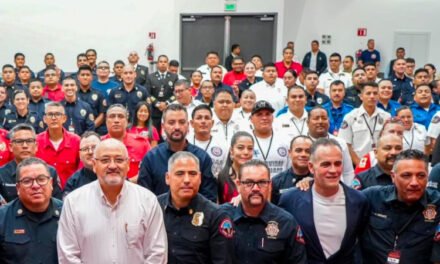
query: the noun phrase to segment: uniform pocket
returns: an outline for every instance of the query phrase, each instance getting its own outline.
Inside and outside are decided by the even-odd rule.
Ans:
[[[140,224],[136,224],[138,225],[127,225],[125,226],[126,230],[126,240],[128,248],[134,248],[139,241],[140,243],[140,238],[142,234],[142,228]]]
[[[258,249],[269,253],[276,253],[284,250],[285,248],[285,243],[283,240],[271,239],[263,238],[259,241],[258,242]]]

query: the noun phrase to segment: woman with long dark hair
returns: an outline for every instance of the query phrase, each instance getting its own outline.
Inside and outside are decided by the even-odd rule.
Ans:
[[[241,165],[253,158],[254,139],[251,134],[243,131],[238,131],[240,132],[235,133],[231,140],[230,148],[226,163],[224,167],[220,172],[218,176],[219,196],[219,204],[229,202],[235,197],[239,194],[236,187],[235,181],[238,177],[239,170]]]
[[[135,110],[135,114],[133,118],[133,124],[128,130],[128,132],[132,133],[145,138],[148,139],[150,144],[153,149],[158,143],[159,139],[159,135],[156,129],[153,125],[151,115],[151,108],[149,104],[144,101],[140,101],[136,106]]]

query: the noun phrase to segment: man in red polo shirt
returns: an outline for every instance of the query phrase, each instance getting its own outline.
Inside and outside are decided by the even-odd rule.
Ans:
[[[224,77],[223,79],[223,83],[232,87],[235,88],[234,86],[238,86],[238,84],[242,82],[246,77],[244,73],[244,61],[242,57],[236,57],[232,59],[232,70],[227,73]]]
[[[2,166],[12,160],[13,156],[11,151],[9,147],[8,131],[4,130],[5,129],[0,129],[0,166]]]
[[[36,156],[42,159],[55,168],[60,178],[62,188],[64,188],[65,184],[70,176],[78,169],[80,163],[79,154],[80,137],[67,131],[63,127],[64,122],[66,122],[66,116],[64,106],[57,102],[51,102],[46,105],[44,118],[43,119],[48,128],[37,136],[38,150]]]
[[[277,70],[278,76],[279,78],[283,78],[284,75],[287,70],[290,69],[294,70],[297,74],[297,76],[299,76],[303,68],[301,64],[293,61],[294,53],[294,52],[293,48],[289,47],[285,47],[283,50],[283,60],[275,63],[275,66]]]
[[[127,176],[131,181],[136,182],[137,180],[139,168],[140,163],[145,155],[151,148],[149,143],[147,139],[141,136],[138,136],[132,133],[127,132],[128,116],[128,111],[123,105],[119,104],[114,104],[109,107],[106,113],[106,123],[108,131],[108,134],[102,137],[103,141],[104,139],[113,138],[122,141],[128,150],[130,167]]]
[[[63,100],[64,98],[64,93],[63,93],[61,84],[59,83],[59,79],[55,66],[48,66],[44,74],[44,78],[45,86],[43,89],[43,97],[44,97],[52,101],[59,102]]]

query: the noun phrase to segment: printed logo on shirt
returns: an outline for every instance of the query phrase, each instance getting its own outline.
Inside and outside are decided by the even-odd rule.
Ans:
[[[282,157],[286,157],[288,152],[286,148],[284,147],[279,147],[277,151],[280,156]]]
[[[219,157],[222,155],[222,149],[219,147],[212,147],[211,150],[211,152],[214,156]]]

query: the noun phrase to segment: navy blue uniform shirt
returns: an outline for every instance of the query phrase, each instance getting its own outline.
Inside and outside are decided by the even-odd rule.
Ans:
[[[168,192],[169,188],[165,181],[165,176],[168,169],[168,160],[174,153],[169,147],[168,142],[163,142],[148,152],[144,157],[141,163],[139,171],[138,184],[148,189],[157,195],[158,195]],[[213,164],[211,159],[207,153],[202,149],[188,142],[184,150],[192,153],[199,159],[200,165],[200,171],[202,175],[202,181],[199,192],[211,201],[216,202],[217,200],[217,183],[212,173],[212,168]]]
[[[391,177],[391,176],[383,172],[383,171],[377,163],[375,166],[367,170],[362,172],[355,176],[353,180],[352,187],[357,190],[362,190],[372,186],[376,186],[381,185],[379,186],[392,185],[393,183]]]
[[[93,131],[95,128],[94,121],[95,117],[91,108],[89,104],[85,102],[78,98],[76,101],[71,103],[64,100],[60,103],[65,107],[65,109],[67,120],[64,124],[64,128],[70,132],[74,133],[80,136],[86,131]]]
[[[288,264],[293,263],[297,264],[307,263],[307,259],[304,244],[304,240],[301,229],[294,218],[287,212],[280,208],[266,201],[264,208],[258,217],[250,217],[245,214],[241,205],[235,207],[230,204],[221,205],[230,215],[234,223],[235,231],[234,239],[235,241],[235,250],[234,252],[237,263],[244,264],[249,263],[256,264],[283,263]]]
[[[112,89],[108,97],[108,105],[121,104],[125,106],[129,112],[129,117],[130,123],[133,119],[133,115],[135,114],[135,108],[137,104],[141,101],[146,101],[150,96],[147,90],[143,87],[139,85],[135,85],[135,86],[131,91],[127,91],[124,87],[124,84],[121,84],[118,88]]]
[[[93,171],[83,167],[75,172],[67,181],[65,186],[63,190],[63,196],[65,196],[69,193],[80,187],[96,180],[97,180],[97,176],[96,175]]]
[[[279,199],[282,193],[293,187],[295,187],[296,183],[300,181],[306,177],[313,177],[313,175],[309,173],[305,175],[296,175],[294,172],[292,167],[290,167],[290,168],[278,174],[271,179],[272,183],[272,191],[271,202],[274,204],[278,204]]]
[[[208,200],[199,194],[192,199],[188,207],[177,209],[172,205],[170,192],[158,196],[158,200],[163,211],[164,217],[164,221],[167,233],[168,243],[168,264],[189,263],[211,264],[220,263],[233,263],[233,240],[234,232],[231,219],[223,210],[219,210],[219,206]]]
[[[58,264],[56,238],[58,225],[62,204],[60,200],[52,198],[46,211],[42,213],[33,213],[26,209],[22,203],[17,199],[6,205],[0,208],[0,263],[7,264]]]
[[[410,263],[425,264],[440,261],[440,214],[439,210],[440,202],[440,193],[434,190],[427,189],[425,193],[420,200],[411,205],[408,205],[398,200],[395,185],[390,186],[378,186],[369,188],[363,191],[369,202],[371,210],[368,219],[369,223],[360,241],[364,263],[373,264],[386,263],[388,254],[394,250],[394,245],[396,245],[395,250],[400,250],[400,264]]]

